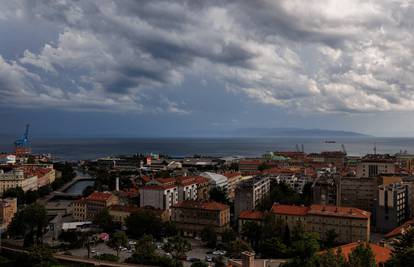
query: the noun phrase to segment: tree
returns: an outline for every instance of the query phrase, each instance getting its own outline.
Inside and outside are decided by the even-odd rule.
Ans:
[[[264,257],[271,258],[284,258],[287,256],[288,250],[287,246],[283,243],[281,239],[276,237],[274,237],[265,240],[261,242],[260,249],[261,252]]]
[[[252,249],[249,244],[242,240],[233,240],[228,243],[226,247],[228,255],[232,257],[233,258],[241,258],[241,256],[242,252],[247,251],[252,251]]]
[[[93,223],[97,225],[101,228],[103,229],[103,231],[111,233],[114,231],[115,225],[115,224],[112,217],[109,213],[108,209],[106,208],[96,215],[93,221]]]
[[[331,229],[326,232],[326,236],[324,242],[324,246],[327,248],[331,248],[336,245],[336,239],[338,236],[334,229]]]
[[[202,241],[210,248],[214,248],[216,246],[217,240],[217,235],[216,231],[214,227],[210,225],[208,225],[202,229],[201,236]]]
[[[181,259],[186,257],[186,253],[191,250],[191,245],[188,241],[177,235],[168,239],[168,242],[163,246],[164,251],[171,253],[174,258],[177,259]]]
[[[91,245],[93,242],[94,237],[93,234],[95,233],[87,231],[89,232],[81,232],[80,236],[80,240],[82,244],[82,247],[85,247],[87,250],[87,257],[90,258],[91,249]]]
[[[225,260],[223,256],[219,256],[214,258],[215,266],[216,267],[226,267],[226,265]]]
[[[109,246],[116,251],[116,256],[119,257],[119,253],[121,249],[121,247],[126,247],[128,243],[128,238],[124,231],[118,231],[113,234],[112,237],[109,242],[108,245]]]
[[[48,222],[46,210],[44,206],[37,203],[33,203],[33,204],[18,212],[13,219],[8,229],[12,236],[16,236],[23,235],[26,241],[24,245],[29,246],[34,242],[37,244],[42,244],[43,240],[43,236],[44,230]],[[36,237],[36,239],[33,238]]]
[[[20,187],[13,187],[15,188],[10,188],[6,190],[3,194],[3,198],[17,198],[17,201],[18,205],[24,204],[25,200],[24,198],[24,194],[25,194],[22,188]]]
[[[95,190],[93,186],[89,185],[90,186],[85,187],[83,191],[82,190],[82,194],[85,198],[86,197],[93,193]]]
[[[328,249],[328,251],[319,256],[319,261],[318,259],[319,267],[346,267],[346,264],[345,259],[340,249],[338,249],[335,255],[332,249]]]
[[[193,263],[192,262],[191,267],[206,267],[210,266],[206,263],[201,261],[198,261]]]
[[[147,264],[148,264],[152,263],[157,256],[158,256],[156,252],[156,246],[155,246],[153,237],[149,235],[145,235],[140,239],[139,239],[135,247],[136,247],[136,252],[135,250],[134,256],[137,260],[136,263]]]
[[[241,230],[242,236],[254,247],[252,248],[257,248],[261,235],[261,228],[258,224],[254,222],[249,221],[245,223],[244,223],[242,227],[242,232]]]
[[[134,213],[127,217],[125,223],[127,228],[127,232],[129,236],[136,238],[140,238],[146,234],[152,235],[154,238],[159,239],[165,235],[166,225],[168,224],[164,224],[160,218],[156,216],[153,212],[149,211],[144,211],[142,212]]]
[[[414,247],[414,228],[410,228],[403,234],[397,238],[396,239],[393,243],[392,245],[393,247],[393,255],[403,253],[409,248],[410,248]]]
[[[210,200],[225,204],[229,204],[228,194],[227,193],[224,188],[220,187],[214,187],[210,189],[209,194]]]
[[[411,266],[414,262],[414,247],[409,247],[405,249],[407,250],[401,251],[401,252],[397,254],[393,254],[392,258],[387,262],[386,266],[393,267],[406,267]]]
[[[26,190],[24,197],[26,205],[27,204],[31,204],[35,202],[38,198],[39,196],[37,191],[28,190],[27,192]]]
[[[235,240],[237,236],[234,230],[230,228],[224,230],[221,236],[221,239],[223,243],[227,244]]]
[[[354,249],[352,251],[349,255],[349,265],[355,267],[375,267],[376,263],[374,254],[372,250],[368,244],[363,244],[361,243]]]
[[[37,266],[41,267],[45,266],[50,266],[54,263],[56,263],[56,261],[54,260],[52,251],[46,246],[41,245],[31,247],[28,254],[28,262],[29,262],[31,266]]]
[[[297,237],[292,243],[292,253],[293,257],[288,266],[314,266],[317,260],[316,253],[319,249],[319,241],[318,243],[319,238],[316,233],[305,232]]]

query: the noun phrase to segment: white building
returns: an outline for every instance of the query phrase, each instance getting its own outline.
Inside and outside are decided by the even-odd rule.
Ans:
[[[303,193],[303,189],[305,185],[308,181],[308,178],[305,176],[298,176],[294,174],[282,174],[280,175],[279,175],[275,178],[278,184],[279,183],[284,183],[286,184],[296,192],[299,193]]]
[[[179,202],[186,200],[197,200],[198,191],[197,186],[197,182],[195,178],[196,177],[177,177],[178,192],[178,196]]]
[[[7,190],[10,188],[20,187],[22,188],[24,192],[31,190],[37,190],[38,186],[38,180],[37,176],[31,176],[25,177],[23,170],[16,169],[14,170],[6,173],[5,174],[3,170],[0,170],[0,193],[2,194]]]
[[[164,210],[170,210],[171,206],[178,203],[178,187],[175,185],[146,185],[140,189],[140,207],[152,206],[152,207]]]
[[[204,172],[199,175],[208,179],[209,179],[211,187],[220,187],[226,190],[227,190],[228,184],[228,178],[225,176],[220,174],[209,172]]]
[[[6,155],[8,154],[1,154],[0,157],[0,164],[15,164],[16,162],[16,156],[12,154]]]

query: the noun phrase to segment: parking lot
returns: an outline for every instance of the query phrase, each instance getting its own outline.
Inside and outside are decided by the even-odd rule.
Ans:
[[[187,239],[191,244],[192,248],[190,252],[187,253],[187,261],[183,261],[184,266],[190,266],[192,262],[188,261],[191,259],[193,260],[197,259],[205,261],[207,256],[212,260],[216,255],[207,252],[213,252],[213,250],[206,248],[202,246],[202,242],[197,240],[191,239]],[[114,250],[103,243],[99,243],[91,247],[91,258],[96,255],[105,254],[103,253],[113,254],[117,254]],[[79,249],[74,249],[69,251],[73,256],[82,257],[87,257],[87,248],[81,248]],[[122,262],[126,259],[132,255],[133,251],[131,250],[122,250],[119,255],[120,257],[120,262]],[[161,255],[167,254],[160,248],[156,251]],[[159,248],[162,246],[162,243],[157,243]]]

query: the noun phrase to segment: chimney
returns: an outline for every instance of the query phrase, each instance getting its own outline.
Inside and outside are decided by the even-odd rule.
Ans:
[[[254,262],[254,258],[255,254],[254,252],[247,251],[243,251],[245,252],[242,252],[242,267],[253,267],[255,266]]]
[[[119,189],[119,177],[116,177],[116,187],[115,189],[118,193]]]

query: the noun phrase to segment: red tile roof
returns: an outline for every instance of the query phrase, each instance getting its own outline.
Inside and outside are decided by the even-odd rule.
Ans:
[[[331,216],[346,217],[351,218],[370,219],[370,212],[364,211],[356,208],[350,207],[324,206],[326,205],[312,205],[309,207],[301,206],[289,205],[273,204],[271,211],[276,214],[290,215],[295,216],[316,215]]]
[[[387,238],[390,238],[404,234],[406,231],[414,226],[414,219],[412,219],[406,222],[402,225],[392,230],[383,237]]]
[[[89,195],[86,199],[88,200],[95,201],[106,201],[110,199],[113,195],[111,193],[107,192],[93,192],[93,193]]]
[[[175,208],[187,208],[196,209],[215,210],[220,211],[224,210],[229,209],[229,206],[224,204],[213,201],[207,201],[209,202],[204,201],[186,200],[185,200],[173,206]]]
[[[146,185],[140,188],[140,190],[162,190],[162,191],[170,189],[176,187],[176,185],[174,184],[170,185]]]
[[[232,178],[237,176],[241,176],[241,173],[239,172],[226,172],[222,174],[228,178]]]
[[[241,211],[239,215],[239,219],[252,220],[259,220],[263,219],[265,213],[261,211],[260,211],[244,210],[246,211]]]
[[[381,264],[379,263],[384,263],[390,259],[392,251],[390,249],[371,243],[365,243],[365,245],[369,245],[372,250],[374,254],[377,265]],[[333,248],[333,252],[336,253],[337,249],[341,248],[343,254],[346,259],[347,260],[348,260],[350,253],[361,243],[359,242],[353,242],[355,243],[351,243],[337,247]]]
[[[336,206],[320,205],[311,205],[308,214],[331,216],[348,217],[352,218],[369,219],[371,214],[372,213],[357,208],[351,207],[340,207]]]
[[[306,215],[309,208],[304,206],[289,205],[273,204],[272,209],[271,207],[271,212],[276,214],[289,215],[300,216],[304,216]]]

